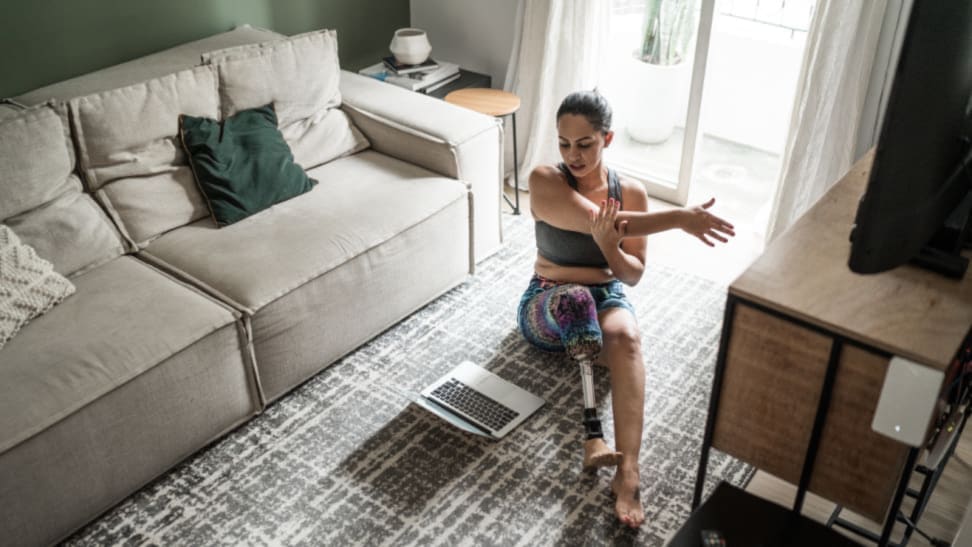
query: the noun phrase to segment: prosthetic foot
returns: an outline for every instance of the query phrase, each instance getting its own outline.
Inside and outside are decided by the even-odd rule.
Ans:
[[[583,420],[587,438],[584,443],[584,453],[583,466],[584,470],[591,470],[601,467],[617,466],[621,463],[622,453],[610,449],[604,441],[601,425],[596,407],[594,394],[592,362],[586,355],[578,355],[574,357],[580,365],[584,403]]]

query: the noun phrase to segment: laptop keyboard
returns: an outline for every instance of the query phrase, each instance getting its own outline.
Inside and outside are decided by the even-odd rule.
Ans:
[[[511,421],[517,417],[519,413],[471,388],[455,379],[451,379],[433,390],[431,394],[433,398],[443,403],[448,407],[460,412],[466,417],[493,431],[499,431]]]

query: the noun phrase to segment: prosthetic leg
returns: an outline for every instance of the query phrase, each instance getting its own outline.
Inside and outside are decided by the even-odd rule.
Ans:
[[[566,353],[580,368],[584,402],[583,419],[586,435],[583,465],[586,470],[607,466],[615,466],[621,462],[622,454],[610,449],[603,439],[603,434],[595,403],[592,366],[602,348],[602,334],[599,326],[595,301],[588,288],[578,284],[567,284],[554,289],[543,305],[548,306],[545,313],[553,317],[557,324],[556,334]]]
[[[592,360],[585,354],[579,354],[572,357],[579,364],[582,386],[584,407],[583,412],[583,422],[586,434],[586,439],[584,443],[584,453],[583,468],[588,471],[599,467],[616,466],[621,463],[622,453],[611,450],[603,440],[603,434],[595,400],[593,378]]]

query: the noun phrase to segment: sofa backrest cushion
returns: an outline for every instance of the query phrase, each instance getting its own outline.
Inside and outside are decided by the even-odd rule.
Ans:
[[[73,160],[61,119],[53,109],[45,107],[21,111],[0,120],[0,175],[3,181],[3,198],[0,202],[0,219],[10,218],[51,200],[68,190],[71,184]]]
[[[76,275],[122,254],[124,250],[120,237],[112,224],[95,202],[81,191],[81,184],[74,172],[74,158],[63,120],[67,113],[45,105],[6,115],[0,119],[0,221],[13,229],[24,243],[35,249],[40,257],[53,263],[55,271],[63,275]]]
[[[198,184],[218,226],[229,225],[276,204],[311,190],[317,181],[308,177],[304,169],[294,163],[292,152],[280,133],[272,104],[258,108],[240,111],[221,122],[210,118],[187,116],[180,116],[180,135]]]
[[[272,102],[276,111],[281,132],[293,151],[296,162],[307,170],[339,157],[365,149],[370,145],[363,134],[354,127],[345,113],[338,108],[341,103],[339,84],[340,76],[336,32],[332,30],[321,30],[257,44],[239,46],[202,54],[202,61],[217,67],[219,78],[220,110],[224,119],[242,110],[256,108]]]
[[[0,102],[0,120],[7,117],[10,117],[22,110],[21,108],[10,103],[4,102]]]
[[[88,187],[116,219],[133,245],[139,249],[162,233],[203,218],[207,212],[205,204],[193,181],[186,157],[178,141],[178,117],[183,114],[215,118],[219,116],[219,100],[215,70],[209,66],[199,66],[129,86],[72,99],[68,102],[78,153],[78,162]]]

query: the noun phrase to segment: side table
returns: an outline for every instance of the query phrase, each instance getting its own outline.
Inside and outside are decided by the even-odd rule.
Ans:
[[[513,209],[514,216],[520,214],[519,200],[518,165],[516,135],[516,112],[519,108],[521,103],[520,99],[517,95],[501,90],[486,88],[466,88],[453,91],[447,94],[444,100],[450,103],[470,109],[480,113],[496,117],[511,116],[513,131],[514,176],[515,204],[503,193],[503,198]]]

